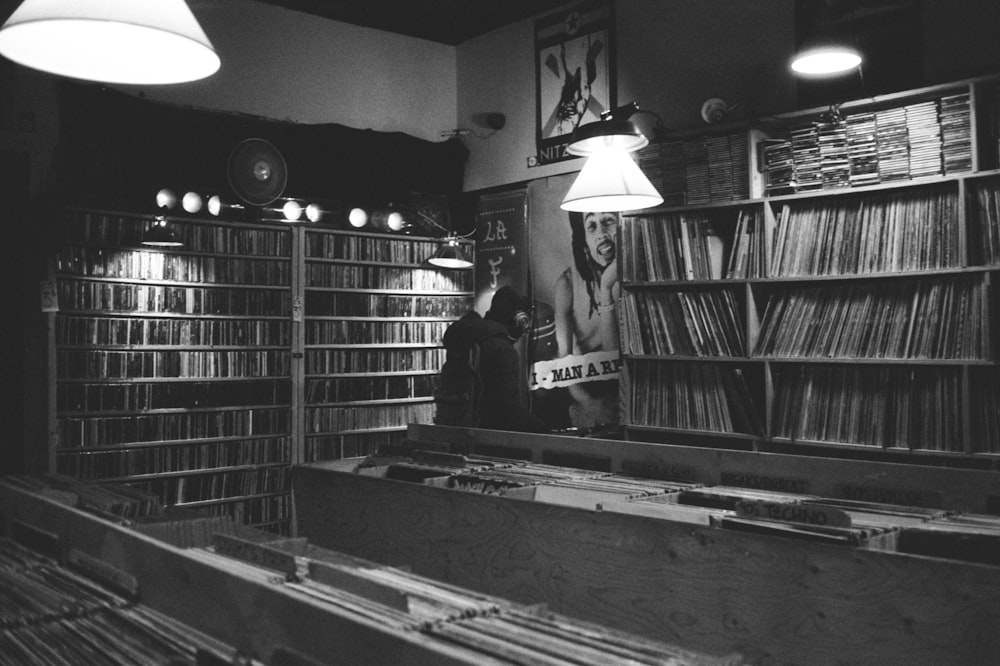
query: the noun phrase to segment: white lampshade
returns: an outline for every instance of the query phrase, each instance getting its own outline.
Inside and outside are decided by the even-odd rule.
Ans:
[[[204,78],[219,70],[220,60],[212,45],[184,0],[24,0],[0,29],[0,54],[22,65],[63,76],[102,82],[128,84],[172,84]]]
[[[799,52],[793,59],[790,65],[792,70],[796,73],[803,76],[828,76],[843,73],[857,68],[862,63],[862,58],[859,52],[851,46],[830,44],[812,47]]]
[[[627,152],[619,147],[599,152],[589,156],[560,206],[563,210],[585,212],[606,212],[636,210],[657,206],[663,202],[662,197]]]

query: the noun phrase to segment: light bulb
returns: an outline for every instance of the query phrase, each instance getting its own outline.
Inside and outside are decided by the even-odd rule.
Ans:
[[[388,214],[386,223],[389,228],[394,231],[398,231],[404,228],[405,224],[405,220],[402,214],[396,211],[394,211]]]
[[[297,221],[302,217],[303,209],[300,203],[294,200],[289,200],[283,205],[282,210],[285,220],[290,221]]]
[[[367,211],[361,208],[356,207],[351,210],[348,217],[349,222],[353,227],[358,228],[364,227],[368,222],[369,217]]]
[[[311,203],[306,206],[305,212],[307,219],[311,222],[318,222],[322,220],[323,214],[322,208],[317,204]]]
[[[182,199],[182,206],[185,211],[192,214],[199,212],[202,209],[203,203],[202,197],[198,194],[194,192],[187,192]]]
[[[158,208],[163,208],[172,209],[176,204],[176,196],[172,190],[164,188],[158,191],[156,195],[156,204]]]

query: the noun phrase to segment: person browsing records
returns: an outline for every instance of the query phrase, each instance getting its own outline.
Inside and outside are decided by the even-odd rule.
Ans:
[[[490,429],[529,432],[549,432],[544,423],[527,409],[522,400],[523,389],[526,385],[522,364],[515,343],[531,327],[532,307],[531,301],[509,286],[503,286],[493,296],[489,310],[482,316],[472,310],[448,327],[442,339],[447,355],[445,366],[442,370],[442,386],[437,397],[437,410],[436,423],[446,425],[465,425]],[[446,385],[454,375],[451,368],[468,366],[469,350],[477,346],[476,360],[481,389],[474,400],[475,414],[454,419],[448,412],[447,400],[441,400],[441,395],[452,390]]]

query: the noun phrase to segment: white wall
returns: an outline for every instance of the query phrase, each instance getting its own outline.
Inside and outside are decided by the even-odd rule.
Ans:
[[[742,101],[741,109],[764,113],[777,108],[787,110],[795,94],[792,79],[784,74],[785,61],[793,43],[793,3],[783,0],[617,0],[615,9],[618,67],[618,104],[636,101],[642,109],[657,113],[667,127],[684,128],[700,123],[700,104],[709,97],[718,96],[731,103]],[[581,159],[529,169],[526,159],[535,152],[535,116],[534,22],[532,18],[461,44],[458,48],[458,125],[473,130],[463,139],[471,154],[466,173],[466,190],[476,190],[578,170]],[[477,140],[472,115],[488,111],[504,112],[508,120],[505,128],[493,136]],[[655,119],[646,113],[632,117],[649,136]]]
[[[126,88],[129,92],[177,104],[307,123],[338,123],[352,128],[405,133],[430,141],[442,141],[441,133],[460,127],[471,131],[462,139],[470,151],[465,188],[470,192],[577,170],[581,160],[528,169],[527,158],[535,152],[534,18],[514,24],[454,47],[331,21],[248,0],[191,0],[190,5],[223,58],[222,70],[205,81],[166,87]],[[753,116],[794,109],[795,83],[784,67],[793,44],[794,3],[790,0],[616,0],[619,103],[636,100],[642,108],[658,113],[666,126],[681,129],[700,126],[699,109],[705,98],[716,96],[740,105],[734,113]],[[923,0],[925,80],[933,83],[1000,71],[1000,3],[995,0]],[[10,146],[24,143],[15,126],[21,112],[34,113],[40,134],[54,131],[57,120],[50,110],[54,77],[6,63],[0,70],[0,143]],[[472,123],[474,113],[504,112],[507,125],[494,135]],[[649,133],[653,119],[642,114],[634,119]],[[51,144],[36,135],[28,141],[34,146]]]
[[[794,3],[790,0],[615,0],[618,65],[618,104],[637,101],[642,108],[659,114],[665,126],[679,130],[702,126],[700,104],[709,97],[720,97],[730,104],[738,104],[732,117],[758,117],[795,109],[796,85],[786,66],[794,47]],[[534,153],[535,121],[534,22],[532,18],[464,43],[458,46],[458,124],[472,132],[463,139],[470,151],[465,190],[474,191],[579,170],[581,159],[529,169],[526,158]],[[923,0],[924,50],[923,73],[927,85],[1000,71],[1000,3],[995,0]],[[503,112],[508,125],[495,135],[480,139],[471,116],[487,111]],[[649,136],[653,120],[642,114],[633,118]]]
[[[441,133],[456,128],[456,52],[453,46],[341,23],[248,0],[191,1],[189,5],[222,59],[221,70],[205,80],[172,86],[114,86],[119,89],[154,100],[203,109],[227,111],[304,123],[335,123],[358,129],[405,133],[429,141],[442,141]],[[51,84],[52,77],[37,73],[38,82]]]

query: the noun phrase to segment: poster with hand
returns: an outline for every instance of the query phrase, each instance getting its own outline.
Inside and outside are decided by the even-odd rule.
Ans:
[[[537,131],[537,154],[529,162],[532,166],[553,163],[574,158],[564,151],[574,130],[581,125],[600,120],[601,112],[615,108],[614,56],[613,39],[614,34],[612,4],[606,0],[589,0],[537,20],[535,31]]]

